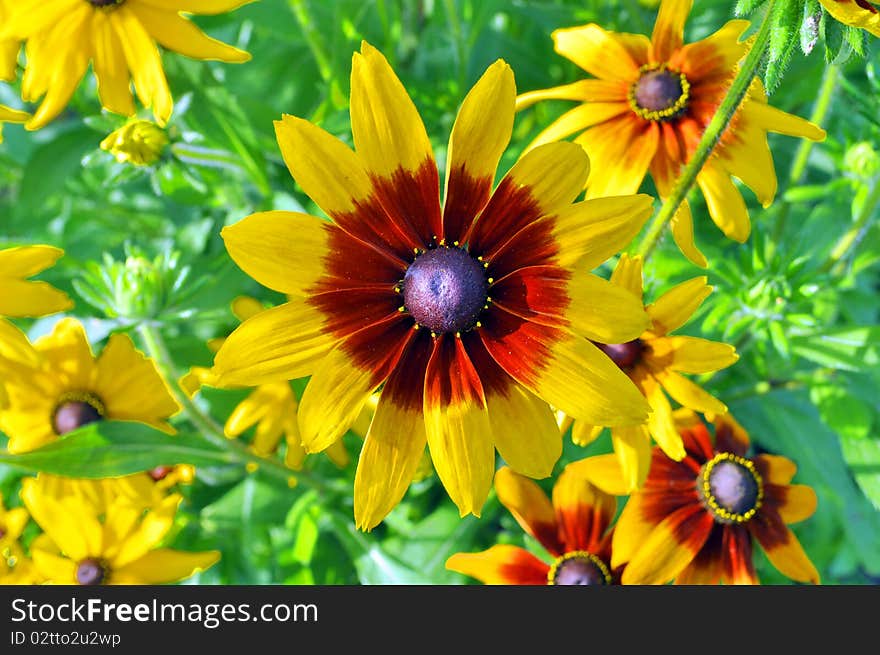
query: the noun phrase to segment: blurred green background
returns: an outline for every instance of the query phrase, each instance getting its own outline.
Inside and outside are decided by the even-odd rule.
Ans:
[[[460,101],[488,64],[501,57],[513,67],[519,92],[578,80],[582,72],[553,52],[552,30],[594,21],[611,30],[651,33],[657,3],[630,0],[502,1],[260,0],[227,15],[193,18],[212,36],[250,51],[254,60],[242,66],[193,61],[168,52],[163,57],[177,107],[167,129],[172,142],[160,163],[145,169],[118,163],[97,144],[126,119],[100,111],[93,77],[87,77],[65,114],[37,133],[6,124],[0,152],[0,246],[45,242],[65,248],[66,256],[42,277],[71,294],[94,342],[146,319],[158,322],[180,370],[212,363],[206,340],[228,333],[237,323],[228,307],[234,297],[246,293],[270,303],[284,300],[244,275],[226,255],[219,229],[258,210],[287,209],[321,213],[290,178],[274,139],[273,121],[286,113],[308,118],[349,142],[348,94],[351,57],[363,38],[384,52],[421,111],[442,171],[448,136]],[[816,515],[793,528],[827,584],[880,583],[880,385],[878,308],[880,237],[876,219],[880,178],[880,90],[876,39],[861,57],[830,28],[808,56],[798,49],[770,99],[772,105],[809,118],[827,75],[836,75],[828,112],[821,122],[829,138],[806,152],[806,167],[796,165],[800,142],[778,134],[769,137],[781,185],[775,205],[765,211],[744,187],[753,225],[752,237],[742,246],[726,240],[710,221],[700,194],[691,195],[699,244],[711,263],[706,272],[688,263],[666,237],[646,267],[646,298],[653,298],[680,281],[705,273],[716,290],[682,332],[735,344],[742,357],[736,365],[701,381],[749,431],[756,449],[781,454],[798,463],[796,482],[813,486],[820,498]],[[221,548],[221,562],[188,582],[250,584],[462,583],[471,581],[444,568],[445,559],[454,552],[481,550],[495,543],[518,543],[544,556],[492,495],[480,518],[461,518],[434,475],[413,484],[403,502],[370,534],[356,531],[351,516],[351,491],[360,440],[348,433],[349,466],[339,469],[322,456],[309,456],[305,469],[330,483],[319,492],[238,468],[199,470],[196,483],[185,488],[174,546],[187,549]],[[544,102],[518,116],[513,139],[498,171],[503,174],[533,136],[572,103]],[[686,41],[703,38],[734,17],[729,0],[699,0],[686,26]],[[205,390],[198,400],[221,424],[245,392]],[[611,452],[607,433],[585,450],[568,439],[558,467],[592,453]],[[21,472],[0,465],[0,488],[9,503],[16,493]],[[156,264],[149,275],[123,270],[126,255],[139,255]],[[46,333],[59,317],[17,322],[33,337]],[[789,583],[758,554],[758,573],[764,583]],[[16,85],[0,85],[0,104],[21,107]],[[853,241],[838,258],[834,246],[848,233]],[[115,295],[105,293],[107,279],[121,281]],[[549,491],[554,478],[539,482]],[[829,74],[827,58],[837,56]]]

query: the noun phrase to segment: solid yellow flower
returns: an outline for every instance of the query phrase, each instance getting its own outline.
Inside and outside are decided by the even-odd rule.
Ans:
[[[0,316],[17,317],[36,317],[51,314],[73,308],[73,303],[67,294],[42,281],[30,281],[26,279],[37,274],[52,266],[65,253],[61,249],[45,245],[31,245],[0,250]]]
[[[169,140],[164,130],[153,122],[145,120],[134,120],[112,132],[100,142],[100,147],[114,156],[119,163],[130,163],[136,166],[148,166],[158,161]]]
[[[58,322],[51,333],[30,344],[24,334],[8,324],[0,334],[0,370],[8,397],[8,406],[0,411],[0,427],[9,437],[9,452],[19,453],[37,448],[84,425],[104,419],[138,421],[170,433],[174,432],[166,420],[181,410],[152,361],[137,350],[129,337],[119,333],[111,335],[99,357],[94,356],[82,325],[73,318],[65,318]]]
[[[595,24],[556,30],[552,35],[556,51],[596,77],[563,86],[521,94],[516,101],[518,111],[543,100],[558,99],[581,102],[542,131],[525,150],[579,133],[574,140],[586,149],[594,166],[586,185],[587,197],[635,193],[649,172],[662,199],[668,197],[682,166],[689,161],[738,70],[738,64],[749,48],[748,41],[739,41],[750,25],[746,20],[731,20],[714,34],[693,43],[683,44],[683,29],[694,0],[662,0],[651,40],[644,35],[609,32]],[[710,216],[727,237],[743,243],[750,234],[750,221],[745,201],[731,178],[735,177],[753,190],[763,207],[771,205],[777,191],[777,179],[766,133],[773,132],[823,141],[826,132],[812,123],[770,106],[761,82],[755,78],[744,101],[696,181],[704,196]],[[695,245],[691,210],[685,201],[671,223],[674,240],[685,255],[696,264],[705,268],[707,262]]]
[[[355,521],[362,529],[374,528],[400,500],[413,478],[427,443],[437,475],[462,514],[479,514],[493,481],[496,449],[512,468],[531,477],[547,477],[561,454],[561,438],[548,402],[584,420],[637,425],[650,410],[637,388],[585,337],[625,341],[639,336],[649,322],[638,300],[595,275],[584,275],[629,243],[651,213],[652,199],[644,195],[597,199],[574,204],[590,169],[585,150],[570,143],[552,143],[522,158],[493,189],[496,168],[512,134],[515,96],[514,72],[501,59],[492,64],[465,97],[453,127],[448,149],[444,203],[441,208],[439,174],[430,141],[416,107],[383,55],[365,42],[353,58],[350,111],[354,148],[305,120],[287,115],[275,124],[281,152],[296,182],[333,220],[275,210],[251,215],[221,231],[229,254],[244,271],[265,286],[289,295],[290,301],[247,320],[229,336],[214,359],[220,385],[252,385],[311,376],[298,409],[299,428],[307,452],[323,451],[349,429],[374,391],[382,386],[381,396],[361,451],[354,486]]]
[[[619,459],[629,491],[641,486],[647,476],[651,458],[651,436],[670,458],[680,461],[685,455],[681,436],[675,426],[671,406],[667,394],[684,407],[703,412],[723,413],[727,411],[726,406],[683,375],[714,372],[731,365],[739,359],[731,345],[690,336],[677,336],[669,334],[686,323],[713,289],[702,276],[677,285],[646,307],[653,325],[636,339],[625,343],[597,344],[635,383],[651,405],[652,414],[644,425],[611,427],[613,448]],[[610,281],[641,299],[643,295],[642,259],[622,254]],[[563,432],[571,422],[573,440],[580,445],[586,446],[601,433],[603,426],[577,420],[562,423]]]
[[[249,429],[256,426],[251,447],[254,453],[262,457],[271,457],[277,450],[283,437],[285,444],[284,464],[295,471],[301,469],[307,454],[303,447],[296,416],[298,404],[288,380],[257,385],[250,394],[233,409],[224,426],[225,435],[230,438],[239,437]],[[217,386],[216,375],[211,369],[204,367],[193,367],[180,381],[181,388],[192,398],[202,386]],[[257,299],[240,295],[232,302],[232,312],[240,322],[267,310]],[[339,441],[329,446],[325,453],[337,466],[344,467],[349,463],[349,455],[343,443]],[[208,346],[216,354],[225,339],[217,338],[210,341]]]
[[[821,4],[832,17],[844,24],[864,29],[876,36],[880,37],[880,14],[879,3],[862,0],[820,0]]]
[[[35,541],[31,548],[31,557],[38,572],[50,583],[87,585],[108,584],[163,584],[183,580],[211,566],[219,560],[219,551],[189,552],[163,547],[162,543],[171,528],[182,497],[178,494],[169,495],[154,506],[144,509],[132,504],[124,497],[108,497],[105,502],[90,502],[89,494],[61,495],[52,492],[58,489],[47,483],[52,477],[41,473],[35,478],[23,479],[21,495],[31,515],[49,538]],[[96,485],[106,485],[107,481],[90,481]]]
[[[26,128],[34,130],[46,125],[64,109],[91,63],[96,76],[100,101],[104,109],[130,117],[135,114],[131,83],[144,107],[151,108],[157,121],[164,125],[172,113],[173,101],[163,68],[158,44],[166,49],[196,59],[241,63],[250,60],[250,54],[207,36],[183,14],[218,14],[233,10],[253,0],[51,0],[19,0],[8,6],[10,16],[0,31],[0,38],[15,38],[25,42],[26,64],[22,84],[22,98],[28,102],[41,102]]]

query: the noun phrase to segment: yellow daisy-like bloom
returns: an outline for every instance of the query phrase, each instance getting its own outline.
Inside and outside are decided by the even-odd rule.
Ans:
[[[232,11],[251,0],[19,0],[9,6],[10,14],[5,26],[0,31],[0,38],[15,38],[24,41],[27,61],[22,83],[22,98],[28,102],[41,102],[26,128],[34,130],[47,124],[64,109],[86,72],[91,61],[97,79],[99,97],[104,109],[127,116],[136,114],[130,86],[132,82],[143,107],[151,108],[157,121],[164,125],[172,114],[173,100],[165,75],[157,43],[167,49],[195,59],[241,63],[250,60],[250,54],[207,36],[182,13],[216,14]]]
[[[276,452],[283,437],[286,445],[285,465],[294,470],[301,469],[307,453],[303,447],[296,416],[298,404],[290,384],[286,381],[259,384],[231,413],[224,426],[225,435],[230,438],[239,437],[251,427],[256,426],[251,448],[260,457],[270,457]],[[193,367],[180,381],[181,388],[192,398],[202,386],[217,386],[216,374],[207,367]],[[260,302],[253,298],[242,296],[235,299],[232,304],[232,312],[241,322],[267,310]],[[339,440],[325,451],[328,457],[341,468],[349,463],[349,455],[343,443]],[[219,338],[210,341],[208,347],[216,353],[226,339]]]
[[[83,425],[105,419],[138,421],[170,433],[175,432],[166,420],[181,409],[171,394],[153,362],[138,351],[127,334],[112,334],[99,357],[95,358],[82,325],[73,318],[65,318],[58,322],[51,333],[30,344],[24,334],[9,324],[0,335],[7,347],[0,349],[0,373],[3,377],[9,404],[0,413],[0,427],[9,437],[8,451],[18,453],[38,448]]]
[[[642,486],[651,465],[651,436],[671,459],[680,460],[686,455],[681,436],[676,428],[667,394],[683,406],[698,411],[722,414],[727,411],[726,406],[680,373],[699,374],[713,372],[729,366],[739,359],[733,346],[690,336],[675,336],[670,333],[685,324],[712,290],[702,275],[677,285],[645,308],[652,321],[652,326],[636,339],[625,343],[611,344],[597,344],[635,383],[647,399],[653,411],[648,421],[640,426],[612,427],[610,436],[630,491]],[[620,259],[611,278],[612,283],[626,289],[640,299],[643,295],[642,261],[640,257],[629,258],[625,253]],[[571,423],[573,441],[583,446],[588,445],[601,433],[603,427],[576,420],[562,423],[563,432]]]
[[[516,83],[509,65],[500,60],[491,65],[465,97],[453,127],[448,150],[444,204],[441,208],[439,172],[426,131],[414,103],[382,54],[365,42],[353,58],[350,113],[355,150],[310,122],[288,115],[275,124],[280,147],[292,176],[333,222],[305,214],[277,211],[254,214],[222,230],[226,248],[237,264],[261,284],[289,295],[290,301],[247,320],[230,335],[214,359],[220,385],[249,385],[312,376],[299,404],[298,423],[306,451],[323,451],[347,431],[375,390],[383,390],[360,455],[354,486],[355,521],[363,530],[376,526],[406,492],[427,444],[438,476],[462,514],[479,514],[493,482],[496,449],[513,469],[532,478],[548,476],[561,453],[561,438],[548,402],[585,421],[636,424],[646,420],[650,407],[625,375],[587,339],[628,341],[642,333],[649,321],[638,300],[595,275],[584,275],[631,241],[651,212],[652,198],[643,195],[598,199],[575,204],[590,166],[584,149],[569,143],[551,143],[521,159],[492,191],[497,166],[512,134]]]
[[[578,100],[581,104],[563,115],[539,134],[527,149],[579,133],[575,140],[587,150],[593,166],[587,185],[587,198],[636,192],[649,171],[661,198],[667,198],[681,169],[691,158],[709,122],[722,101],[750,45],[739,39],[749,26],[748,20],[733,20],[705,39],[687,44],[683,42],[684,25],[693,0],[663,0],[651,39],[639,34],[609,32],[595,24],[557,30],[552,33],[556,51],[596,77],[553,88],[525,93],[517,98],[518,111],[544,99]],[[752,189],[764,208],[771,204],[777,191],[777,179],[766,133],[773,132],[823,141],[826,132],[814,124],[768,105],[765,91],[757,78],[697,179],[712,219],[727,237],[743,243],[751,233],[748,210],[732,176]],[[672,222],[673,237],[681,250],[694,263],[705,268],[707,262],[694,243],[693,224],[689,206],[685,202]]]
[[[862,0],[819,0],[823,6],[830,15],[840,22],[848,25],[864,29],[876,36],[880,37],[880,14],[879,3]]]
[[[129,163],[136,166],[148,166],[158,161],[169,140],[164,130],[153,122],[145,120],[134,120],[112,132],[100,142],[100,148],[112,154],[119,163]]]
[[[25,278],[33,276],[52,266],[65,253],[61,249],[45,245],[32,245],[0,250],[0,316],[17,317],[36,317],[67,310],[73,307],[73,303],[67,294],[42,281],[29,281]]]
[[[131,503],[123,496],[108,499],[104,502],[91,502],[88,494],[60,495],[53,493],[58,487],[50,483],[52,476],[41,475],[23,480],[21,495],[31,515],[47,535],[47,539],[36,540],[31,546],[31,558],[36,569],[49,583],[86,585],[109,584],[159,584],[177,582],[211,566],[219,560],[219,551],[188,552],[161,547],[162,542],[171,528],[182,496],[174,493],[146,510]],[[106,485],[107,481],[92,481],[96,485]],[[102,491],[96,495],[106,499]]]

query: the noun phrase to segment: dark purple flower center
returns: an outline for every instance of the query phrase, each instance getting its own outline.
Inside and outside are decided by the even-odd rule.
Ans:
[[[640,339],[636,339],[622,344],[605,344],[594,342],[620,369],[625,371],[630,369],[640,361],[644,347],[643,343]]]
[[[636,83],[634,94],[636,103],[644,109],[657,112],[669,109],[675,105],[684,92],[681,81],[681,76],[666,70],[655,70],[643,74]]]
[[[548,583],[555,585],[603,585],[611,583],[611,577],[607,566],[601,559],[586,551],[572,551],[562,556],[553,564],[548,575]]]
[[[698,484],[701,498],[719,523],[742,523],[752,518],[761,506],[763,495],[762,481],[752,462],[742,457],[728,453],[721,453],[705,464],[702,468]]]
[[[63,401],[56,409],[53,418],[53,426],[56,432],[60,437],[80,427],[103,419],[103,413],[100,403],[84,398]]]
[[[126,0],[87,0],[92,6],[102,8],[110,7],[120,5]]]
[[[441,246],[428,251],[417,256],[406,272],[402,285],[404,306],[418,324],[436,333],[455,333],[469,330],[475,326],[479,315],[487,303],[488,293],[488,282],[481,263],[462,248]]]
[[[106,575],[106,571],[103,565],[99,560],[92,558],[87,558],[78,563],[76,571],[76,579],[79,585],[100,585],[104,580]]]

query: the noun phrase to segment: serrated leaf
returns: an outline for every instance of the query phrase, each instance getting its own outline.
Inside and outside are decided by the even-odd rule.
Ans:
[[[741,17],[750,15],[752,13],[766,2],[766,0],[738,0],[734,10],[734,14]]]
[[[770,18],[772,22],[764,80],[765,86],[768,94],[772,93],[777,87],[790,63],[792,54],[800,40],[799,28],[802,22],[802,12],[804,0],[790,0],[786,2],[779,2],[773,6],[773,13]]]
[[[189,464],[196,466],[214,466],[233,463],[234,459],[230,454],[195,436],[181,434],[172,436],[141,423],[125,421],[102,421],[90,424],[38,449],[20,454],[0,453],[0,463],[31,472],[44,472],[71,477],[96,478],[126,475],[162,466]]]

